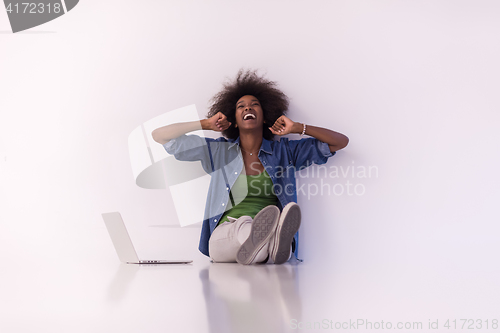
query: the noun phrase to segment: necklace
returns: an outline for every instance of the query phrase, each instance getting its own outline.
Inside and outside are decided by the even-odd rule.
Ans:
[[[247,153],[251,156],[253,156],[253,154],[258,152],[259,151],[255,152],[251,153],[253,152],[249,152],[244,149],[240,146],[240,149]]]

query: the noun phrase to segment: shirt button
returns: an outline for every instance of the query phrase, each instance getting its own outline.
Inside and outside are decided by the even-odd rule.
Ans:
[[[214,219],[214,222],[217,222],[217,219]]]
[[[223,206],[226,204],[222,203],[222,207]]]
[[[237,175],[238,174],[235,170],[234,174]]]

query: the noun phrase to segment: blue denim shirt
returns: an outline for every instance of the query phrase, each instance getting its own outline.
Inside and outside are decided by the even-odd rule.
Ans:
[[[244,166],[238,139],[234,140],[229,140],[223,137],[216,139],[200,137],[196,135],[183,135],[164,144],[164,148],[169,154],[173,154],[177,160],[186,161],[200,161],[204,170],[211,175],[211,179],[205,209],[199,246],[199,250],[209,257],[209,239],[217,224],[225,211],[231,208],[229,193],[236,180],[242,171]],[[280,141],[271,141],[264,139],[258,153],[258,158],[272,179],[274,191],[279,200],[279,207],[280,211],[290,202],[297,202],[297,194],[295,172],[313,164],[323,164],[336,153],[331,153],[327,144],[314,138],[306,138],[299,140],[290,140],[281,136]],[[294,254],[298,256],[298,231],[295,237],[295,249]]]

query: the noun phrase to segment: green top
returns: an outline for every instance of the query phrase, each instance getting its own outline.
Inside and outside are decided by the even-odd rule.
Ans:
[[[228,216],[235,218],[238,218],[245,215],[254,218],[257,213],[265,207],[269,205],[277,205],[278,199],[274,192],[272,180],[265,170],[257,176],[240,174],[232,188],[230,194],[231,203],[235,203],[237,204],[225,212],[218,224],[219,225],[224,222],[229,221]]]

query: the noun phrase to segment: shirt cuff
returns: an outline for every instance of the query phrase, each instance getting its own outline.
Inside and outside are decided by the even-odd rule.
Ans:
[[[331,152],[328,144],[324,142],[322,142],[318,140],[318,150],[322,153],[324,157],[330,157],[334,155],[335,155],[336,152]]]
[[[172,154],[173,154],[175,149],[173,147],[176,142],[176,139],[172,139],[163,145],[163,146],[167,153]]]

